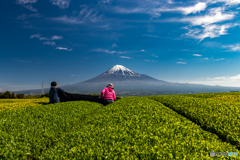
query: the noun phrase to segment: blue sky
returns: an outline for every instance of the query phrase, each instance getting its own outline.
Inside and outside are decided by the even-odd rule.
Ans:
[[[58,86],[80,82],[94,77],[98,75],[117,64],[122,65],[136,72],[148,75],[158,79],[173,82],[205,84],[210,85],[233,86],[240,87],[240,39],[240,20],[239,16],[240,6],[240,0],[197,0],[189,1],[167,0],[79,0],[1,0],[0,5],[0,52],[1,56],[0,61],[0,92],[17,90],[41,88],[42,81],[49,88],[51,81],[57,81]]]

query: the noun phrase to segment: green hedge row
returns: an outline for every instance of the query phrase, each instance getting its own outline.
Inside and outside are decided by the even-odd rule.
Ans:
[[[192,97],[199,98],[210,98],[218,96],[229,95],[240,95],[240,92],[221,92],[219,93],[203,93],[189,94],[183,94],[179,96],[183,96]]]
[[[219,140],[217,136],[203,130],[197,125],[158,102],[144,97],[128,97],[117,101],[115,103],[105,106],[92,102],[81,101],[67,102],[36,107],[30,107],[17,110],[0,112],[0,159],[82,159],[167,159],[219,159],[217,156],[213,158],[209,156],[211,151],[220,152],[240,152],[234,146]]]
[[[160,102],[170,108],[174,110],[178,113],[182,115],[201,126],[204,129],[213,133],[217,134],[221,139],[237,146],[238,150],[240,147],[240,104],[236,103],[232,103],[212,100],[203,98],[197,98],[175,95],[177,96],[171,96],[165,95],[163,96],[147,96],[150,98]]]

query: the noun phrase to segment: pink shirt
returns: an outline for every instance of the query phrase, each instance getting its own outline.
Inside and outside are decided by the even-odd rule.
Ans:
[[[111,93],[108,88],[104,88],[101,93],[101,97],[102,97],[104,93],[104,100],[109,99],[114,100],[115,102],[116,99],[115,92],[113,89]]]

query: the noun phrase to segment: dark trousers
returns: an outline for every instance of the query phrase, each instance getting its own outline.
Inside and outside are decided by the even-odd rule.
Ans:
[[[106,105],[114,102],[114,101],[110,99],[106,99],[105,101],[104,99],[104,105]]]

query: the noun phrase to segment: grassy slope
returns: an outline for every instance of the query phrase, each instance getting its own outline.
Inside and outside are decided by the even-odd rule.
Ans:
[[[19,158],[40,159],[61,159],[65,158],[72,159],[78,159],[82,157],[89,159],[93,158],[98,159],[104,158],[111,159],[117,158],[118,159],[168,159],[214,159],[209,157],[209,153],[213,150],[217,152],[232,151],[240,152],[234,146],[219,140],[217,136],[203,130],[197,125],[158,102],[144,97],[128,97],[107,106],[104,106],[98,103],[80,101],[74,102],[67,102],[36,107],[28,107],[17,110],[0,112],[0,159],[8,158],[13,159]],[[230,159],[230,157],[225,158]]]

